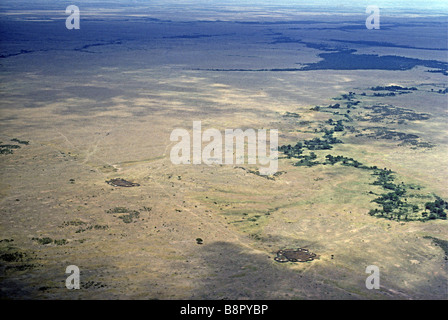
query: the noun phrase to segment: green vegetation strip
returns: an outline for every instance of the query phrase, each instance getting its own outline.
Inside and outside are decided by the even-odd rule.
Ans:
[[[370,171],[376,179],[373,184],[381,187],[386,191],[372,201],[376,203],[381,207],[369,211],[370,215],[398,221],[425,221],[435,219],[447,219],[448,202],[435,195],[431,196],[434,200],[423,204],[408,202],[408,198],[423,199],[427,196],[416,193],[409,193],[408,189],[415,190],[412,185],[399,184],[395,183],[395,177],[390,169],[381,169],[376,166],[367,166],[356,160],[345,156],[327,154],[324,161],[318,161],[317,156],[312,150],[327,150],[332,149],[334,144],[344,143],[332,135],[336,132],[343,132],[346,128],[343,122],[350,122],[354,120],[345,114],[345,119],[335,121],[331,119],[324,122],[332,127],[321,129],[322,137],[298,142],[294,145],[283,145],[279,147],[279,151],[284,153],[287,159],[294,158],[300,160],[293,165],[311,167],[319,165],[334,165],[338,163],[342,165]],[[375,106],[363,108],[368,110],[373,109],[375,114],[379,114],[372,121],[378,121],[386,116],[393,116],[405,120],[426,120],[430,117],[425,114],[419,114],[407,109],[387,106]],[[411,140],[413,145],[420,145],[416,135],[409,135],[392,132],[403,140]],[[360,102],[353,103],[354,92],[342,96],[339,100],[347,100],[347,109],[352,108]],[[387,87],[376,87],[371,90],[395,90],[403,88]],[[338,103],[327,107],[331,109],[340,109],[342,105]],[[318,111],[324,111],[317,105],[311,110]],[[305,149],[310,151],[307,155],[303,154]],[[416,90],[416,88],[405,88],[407,90]],[[369,194],[375,194],[371,190]]]

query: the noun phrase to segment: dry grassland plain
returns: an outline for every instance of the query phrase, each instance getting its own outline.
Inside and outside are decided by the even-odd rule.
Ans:
[[[448,221],[441,216],[425,219],[430,213],[429,202],[448,200],[447,53],[447,12],[382,12],[380,30],[367,30],[365,8],[343,12],[318,7],[246,6],[153,5],[134,7],[112,2],[107,9],[87,2],[81,4],[81,29],[66,30],[64,9],[58,1],[45,8],[6,3],[1,6],[0,109],[0,296],[5,299],[447,299],[447,261]],[[278,129],[280,147],[323,137],[325,130],[333,130],[338,119],[344,128],[331,134],[340,141],[325,149],[302,148],[302,157],[315,153],[317,164],[296,165],[302,158],[279,153],[279,175],[268,177],[256,175],[257,165],[172,165],[170,133],[178,127],[191,131],[193,121],[202,121],[203,129]],[[349,157],[364,165],[393,170],[395,188],[404,187],[406,193],[399,198],[409,216],[391,219],[370,213],[383,208],[375,199],[391,191],[375,183],[374,170],[325,161],[327,155]],[[318,256],[312,262],[278,263],[274,259],[278,250],[306,248]],[[377,265],[381,273],[381,289],[372,291],[365,287],[366,266]],[[81,269],[81,290],[67,290],[65,268],[73,264]],[[134,187],[115,187],[105,182],[118,177],[140,184]],[[414,213],[425,221],[410,219]]]

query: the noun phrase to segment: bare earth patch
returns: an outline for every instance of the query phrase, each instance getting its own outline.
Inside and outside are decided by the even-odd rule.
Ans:
[[[308,251],[310,250],[303,248],[298,248],[297,250],[291,249],[278,250],[277,255],[274,259],[276,261],[281,263],[288,262],[307,262],[312,261],[318,256],[314,253]]]

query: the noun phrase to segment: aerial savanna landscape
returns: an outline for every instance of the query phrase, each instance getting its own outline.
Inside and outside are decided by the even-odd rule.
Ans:
[[[444,1],[277,1],[122,1],[2,0],[0,10],[0,298],[11,300],[58,299],[195,300],[448,300],[448,4]],[[79,289],[67,287],[67,266],[79,268]],[[229,130],[245,132],[239,144],[228,145]],[[271,164],[262,160],[263,145]],[[369,278],[372,265],[379,278]],[[270,164],[273,169],[267,174],[262,170]],[[250,162],[251,150],[258,157]],[[181,153],[183,161],[174,161]]]

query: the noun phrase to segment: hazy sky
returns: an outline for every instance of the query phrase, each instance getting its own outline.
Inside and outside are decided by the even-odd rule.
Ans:
[[[369,5],[375,5],[386,8],[419,8],[423,9],[448,8],[448,0],[155,0],[128,0],[125,2],[136,3],[174,3],[191,4],[195,3],[208,4],[219,4],[223,5],[230,4],[241,4],[248,5],[252,4],[281,5],[298,5],[313,6],[315,5],[333,7],[337,6],[358,7],[366,7]],[[104,2],[104,0],[93,0],[98,1]]]
[[[65,7],[72,4],[80,6],[84,4],[93,4],[97,6],[106,8],[110,7],[137,6],[141,6],[146,4],[162,6],[165,5],[183,5],[187,6],[196,5],[207,7],[207,5],[222,6],[252,6],[250,5],[258,6],[262,5],[271,6],[292,6],[296,5],[303,8],[311,8],[315,7],[333,9],[356,8],[357,11],[364,9],[369,5],[376,5],[383,9],[394,11],[413,11],[420,12],[434,11],[437,13],[448,14],[448,0],[0,0],[0,7],[9,7],[26,8],[26,3],[30,4],[30,7],[43,9]]]

